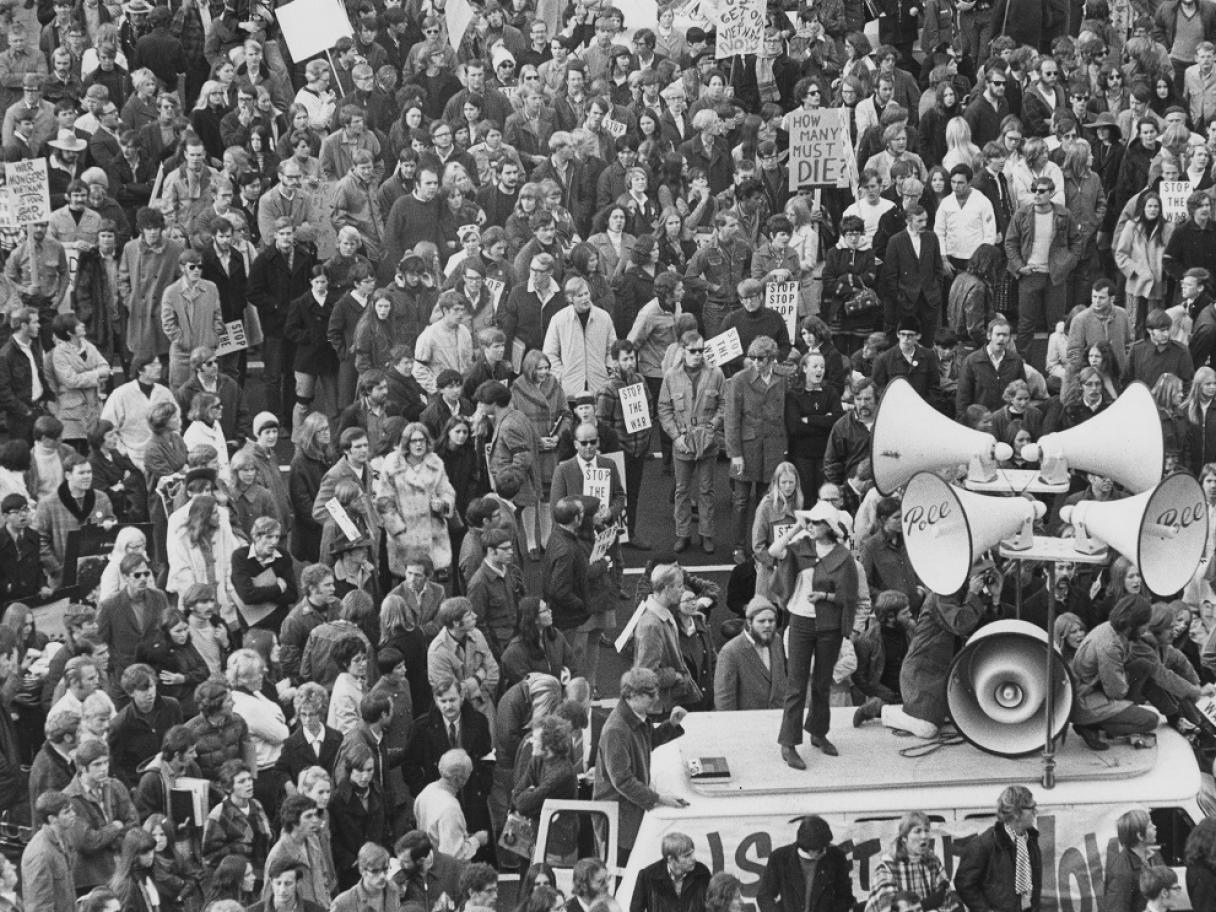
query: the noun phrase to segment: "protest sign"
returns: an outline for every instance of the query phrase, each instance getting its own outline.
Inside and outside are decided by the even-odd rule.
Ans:
[[[51,213],[46,158],[37,158],[4,164],[10,209],[9,216],[13,224],[19,226],[48,221]]]
[[[216,356],[220,357],[247,349],[248,344],[243,321],[235,320],[225,324],[225,332],[218,337],[218,343],[216,349]]]
[[[601,505],[609,503],[611,493],[613,469],[608,468],[593,468],[588,470],[584,479],[583,490],[584,496],[597,498]]]
[[[1162,206],[1162,216],[1167,222],[1176,223],[1186,222],[1187,214],[1186,201],[1192,191],[1192,184],[1188,181],[1161,181],[1159,187]]]
[[[849,162],[851,154],[846,120],[837,109],[796,110],[789,116],[790,126],[789,190],[794,191],[808,187],[849,187]]]
[[[646,395],[644,382],[638,382],[621,388],[619,394],[627,432],[631,434],[652,427]]]
[[[790,282],[776,283],[771,282],[766,285],[765,294],[765,306],[782,316],[786,324],[788,334],[791,341],[796,338],[797,310],[800,298],[799,291],[799,286],[797,282]]]
[[[356,541],[361,537],[358,529],[341,503],[335,497],[325,503],[324,507],[349,541]]]
[[[725,364],[744,354],[737,328],[733,327],[727,331],[705,342],[705,360],[710,366],[720,367]]]
[[[275,14],[283,36],[293,59],[300,61],[331,50],[342,36],[354,38],[347,13],[337,0],[291,0],[293,1],[277,8]]]
[[[766,6],[764,0],[722,0],[717,10],[715,18],[717,34],[715,53],[717,59],[728,58],[738,55],[757,54],[761,52],[765,21]]]
[[[619,139],[624,136],[627,131],[627,124],[610,118],[604,118],[602,122],[605,130],[612,136]]]
[[[505,289],[505,282],[500,279],[488,277],[485,280],[485,285],[491,296],[492,309],[496,312],[500,304],[503,293]]]
[[[616,540],[618,530],[616,526],[610,526],[596,533],[593,550],[589,558],[589,563],[594,563],[607,557]]]

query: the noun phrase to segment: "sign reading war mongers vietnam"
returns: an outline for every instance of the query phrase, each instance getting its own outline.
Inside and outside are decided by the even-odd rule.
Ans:
[[[715,17],[717,32],[715,57],[719,59],[732,57],[736,55],[757,54],[761,52],[765,21],[766,0],[720,0]]]
[[[837,109],[797,110],[790,115],[789,148],[789,190],[794,191],[808,187],[849,187],[848,160],[850,152],[846,121]]]
[[[21,226],[50,220],[50,205],[46,158],[39,158],[5,164],[5,174],[10,206],[9,216],[12,223]]]

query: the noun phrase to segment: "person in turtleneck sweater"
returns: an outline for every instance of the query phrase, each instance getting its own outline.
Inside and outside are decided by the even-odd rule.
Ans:
[[[733,327],[737,329],[743,353],[747,352],[752,341],[762,335],[774,340],[778,347],[778,358],[783,362],[788,355],[791,345],[785,320],[781,315],[765,306],[765,284],[758,280],[748,277],[737,284],[737,291],[742,307],[729,313],[722,323],[722,332],[727,332]],[[776,270],[766,277],[766,281],[779,282],[792,281],[785,270]],[[744,366],[743,358],[739,358],[724,367],[724,373],[730,377]]]

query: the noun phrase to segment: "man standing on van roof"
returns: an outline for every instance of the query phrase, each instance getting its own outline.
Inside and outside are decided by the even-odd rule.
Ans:
[[[646,866],[639,872],[630,905],[630,912],[698,912],[705,908],[706,893],[711,877],[710,869],[696,859],[695,847],[691,838],[684,833],[672,832],[664,835],[661,844],[662,858]]]
[[[996,809],[997,823],[967,842],[955,875],[955,889],[969,912],[1036,912],[1040,907],[1042,884],[1042,858],[1035,826],[1037,807],[1033,794],[1025,786],[1009,786],[1001,793]]]
[[[636,840],[644,812],[659,806],[682,807],[687,803],[677,796],[657,792],[650,786],[650,756],[653,749],[683,734],[680,724],[688,712],[681,707],[673,708],[668,721],[652,728],[647,716],[659,705],[659,678],[650,668],[638,667],[625,671],[620,680],[620,700],[604,724],[598,746],[593,795],[594,800],[616,800],[620,806],[620,826],[618,864],[625,865]]]

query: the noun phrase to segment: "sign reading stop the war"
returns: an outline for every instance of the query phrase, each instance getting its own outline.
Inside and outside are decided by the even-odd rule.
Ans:
[[[798,110],[790,115],[789,148],[789,190],[794,191],[809,187],[849,187],[849,159],[851,154],[846,120],[837,109]]]

